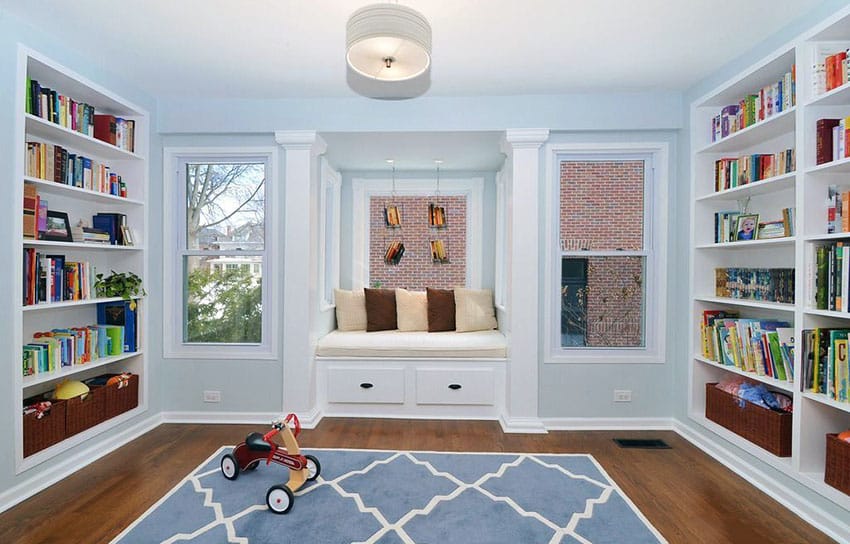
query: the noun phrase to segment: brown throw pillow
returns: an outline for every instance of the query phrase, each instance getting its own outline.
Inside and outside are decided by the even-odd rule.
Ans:
[[[455,302],[453,290],[436,289],[426,288],[428,321],[428,331],[432,332],[451,331],[455,330]]]
[[[393,330],[397,329],[397,313],[395,295],[394,289],[375,289],[365,288],[365,300],[367,319],[367,324],[366,328],[367,332],[371,332],[385,330]]]

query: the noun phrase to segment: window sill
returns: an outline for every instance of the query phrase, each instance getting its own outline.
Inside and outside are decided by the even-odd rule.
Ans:
[[[263,360],[274,361],[278,360],[278,355],[267,350],[259,351],[247,351],[243,349],[227,349],[223,346],[210,349],[210,348],[194,350],[165,350],[163,353],[163,359],[224,360],[242,361],[243,360]]]
[[[608,351],[599,354],[589,353],[586,351],[576,352],[575,354],[557,353],[550,353],[544,359],[544,364],[582,364],[605,365],[636,364],[663,364],[666,362],[661,355],[643,350],[635,350],[633,354],[623,353],[612,353]]]

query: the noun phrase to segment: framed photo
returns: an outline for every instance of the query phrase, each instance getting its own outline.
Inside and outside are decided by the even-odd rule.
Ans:
[[[128,226],[122,225],[121,230],[122,235],[123,245],[128,246],[134,246],[135,242],[132,231]]]
[[[737,217],[737,225],[735,237],[735,241],[752,240],[757,239],[758,234],[759,214],[744,214]]]
[[[40,240],[67,242],[73,242],[72,234],[68,213],[48,210],[46,219],[47,227],[45,231],[39,233]]]
[[[776,220],[774,221],[763,222],[759,223],[757,239],[764,239],[781,238],[786,236],[787,229],[784,220]]]

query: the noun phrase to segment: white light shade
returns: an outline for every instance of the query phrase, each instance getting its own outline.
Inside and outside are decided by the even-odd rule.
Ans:
[[[424,16],[412,9],[396,4],[375,4],[357,10],[349,19],[347,26],[347,63],[356,72],[366,77],[382,81],[402,81],[415,78],[426,72],[430,68],[431,40],[431,28]]]

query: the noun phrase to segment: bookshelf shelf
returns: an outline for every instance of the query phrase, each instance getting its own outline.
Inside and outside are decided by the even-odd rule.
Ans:
[[[722,249],[749,250],[754,247],[769,246],[776,246],[793,245],[795,241],[795,237],[784,237],[779,238],[760,240],[752,240],[704,244],[699,245],[694,249]]]
[[[805,398],[816,402],[850,414],[850,403],[839,402],[839,401],[832,399],[823,394],[806,392],[801,395]]]
[[[144,160],[139,154],[127,151],[110,144],[27,113],[25,117],[27,134],[36,139],[41,139],[72,148],[82,153],[87,153],[108,160]]]
[[[16,99],[18,133],[15,140],[17,160],[14,165],[14,179],[18,180],[13,193],[21,217],[24,215],[24,188],[36,188],[36,201],[47,201],[47,210],[66,212],[72,225],[100,213],[116,213],[126,218],[126,223],[138,236],[137,243],[148,239],[149,116],[145,110],[22,45],[18,49],[18,94]],[[86,379],[102,373],[130,372],[138,376],[138,407],[24,457],[24,424],[19,416],[11,436],[15,444],[16,473],[20,473],[48,460],[87,440],[90,440],[109,431],[118,431],[131,418],[148,410],[148,357],[146,355],[146,300],[143,296],[136,299],[138,301],[135,311],[137,339],[136,351],[115,356],[103,357],[92,362],[23,377],[21,361],[32,348],[23,348],[39,332],[82,327],[97,323],[98,303],[123,301],[119,296],[24,305],[19,302],[14,312],[12,341],[7,348],[7,360],[19,361],[8,369],[7,377],[14,385],[8,408],[20,415],[24,399],[50,392],[61,379]],[[27,285],[29,274],[38,273],[37,267],[56,263],[51,254],[61,254],[67,263],[84,262],[95,271],[133,272],[144,280],[148,277],[148,253],[143,242],[132,246],[79,242],[61,242],[23,238],[23,220],[17,219],[11,236],[20,241],[12,257],[18,289]],[[37,80],[42,89],[50,89],[81,105],[83,102],[94,108],[94,114],[105,114],[133,121],[134,153],[31,114],[35,104],[28,102],[29,80]],[[67,185],[29,175],[33,170],[27,168],[29,142],[53,143],[120,174],[131,199]],[[24,271],[24,253],[34,249],[36,272]],[[54,103],[63,103],[56,95]]]
[[[727,190],[711,193],[695,199],[701,202],[724,201],[733,201],[743,199],[752,196],[771,193],[794,188],[796,173],[793,172],[777,176],[754,182]]]
[[[144,206],[144,202],[140,200],[127,198],[71,186],[46,180],[25,176],[24,181],[37,187],[40,194],[48,194],[65,195],[69,197],[107,205],[113,205],[115,204],[133,206]]]
[[[814,166],[817,154],[817,120],[824,118],[839,118],[850,115],[850,82],[811,98],[815,74],[813,68],[825,48],[850,45],[850,7],[751,66],[691,103],[690,111],[691,169],[690,315],[688,413],[692,421],[717,437],[716,444],[730,443],[755,456],[850,512],[850,497],[824,484],[826,434],[850,429],[850,403],[840,403],[824,395],[800,391],[800,384],[782,382],[703,358],[701,325],[711,319],[712,311],[730,311],[738,314],[739,325],[749,332],[748,320],[787,322],[794,331],[785,331],[785,339],[794,338],[794,376],[797,383],[804,380],[804,331],[817,328],[850,329],[850,313],[813,309],[817,284],[824,285],[822,262],[819,275],[816,264],[819,247],[850,240],[850,232],[826,233],[830,189],[836,185],[842,193],[850,172],[850,157]],[[792,396],[794,404],[791,429],[791,458],[778,458],[707,418],[705,385],[726,373],[741,375]],[[736,268],[751,269],[795,269],[793,304],[702,295],[716,292],[718,278],[714,270]],[[779,217],[786,208],[794,207],[796,236],[763,240],[709,244],[715,231],[715,215],[729,209],[740,209],[745,204],[764,221]],[[725,159],[780,153],[793,148],[797,171],[716,193],[716,178],[727,175]],[[784,110],[718,141],[709,143],[718,114],[738,126],[734,106],[746,105],[747,95],[758,94],[757,105],[767,111],[766,96],[775,96],[781,81]],[[797,105],[785,101],[789,70],[796,76],[792,83]],[[840,268],[837,258],[826,274]]]
[[[821,106],[842,105],[850,103],[850,83],[846,83],[825,93],[821,94],[809,101],[806,105],[807,107],[814,106]]]
[[[718,304],[770,310],[776,310],[788,312],[795,312],[795,305],[784,303],[766,302],[753,300],[741,299],[736,299],[720,297],[710,297],[694,297],[695,301],[706,303]]]
[[[120,355],[100,358],[95,361],[69,367],[64,367],[54,372],[42,373],[24,377],[22,382],[23,388],[29,388],[41,384],[61,379],[67,379],[81,373],[92,369],[99,368],[119,362],[142,356],[142,351],[124,353]]]
[[[746,148],[795,130],[796,119],[795,115],[796,107],[792,107],[744,129],[738,131],[720,140],[707,145],[697,152],[701,154],[714,153],[722,153]]]
[[[760,382],[780,390],[793,394],[794,390],[794,384],[787,382],[778,380],[768,376],[763,376],[734,367],[719,363],[698,355],[695,355],[694,359],[710,367],[718,368],[724,371],[744,376],[752,380]]]
[[[811,167],[806,169],[806,174],[827,173],[831,174],[842,173],[846,173],[850,172],[850,158],[844,158],[842,159],[836,160]]]

